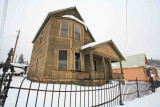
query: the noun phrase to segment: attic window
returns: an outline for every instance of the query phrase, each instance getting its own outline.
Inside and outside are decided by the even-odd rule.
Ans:
[[[75,39],[80,40],[80,27],[76,25],[75,26]]]
[[[64,22],[62,22],[61,25],[61,36],[68,36],[68,23]]]

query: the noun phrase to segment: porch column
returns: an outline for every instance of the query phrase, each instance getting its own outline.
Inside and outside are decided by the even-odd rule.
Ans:
[[[89,77],[91,80],[91,74],[93,73],[94,69],[93,70],[94,65],[93,60],[93,54],[94,53],[90,52],[90,70]]]
[[[109,57],[109,64],[110,68],[109,72],[111,77],[112,80],[113,78],[113,74],[112,70],[111,59]]]
[[[106,70],[105,61],[105,57],[103,55],[102,60],[102,72],[104,72],[104,77],[106,80]]]
[[[124,77],[122,65],[121,61],[120,60],[120,65],[122,77],[123,80],[124,78]]]

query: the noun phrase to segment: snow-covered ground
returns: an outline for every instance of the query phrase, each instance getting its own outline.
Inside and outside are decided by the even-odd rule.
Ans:
[[[45,96],[45,91],[38,91],[37,107],[43,107],[44,101],[44,97],[45,99],[45,107],[51,107],[51,103],[53,100],[53,102],[52,107],[58,106],[59,103],[59,107],[64,107],[64,105],[67,107],[73,106],[72,107],[79,106],[83,107],[84,105],[87,106],[92,106],[92,99],[93,101],[93,105],[101,104],[102,103],[111,100],[119,95],[118,86],[114,87],[115,88],[108,89],[104,91],[94,91],[92,95],[92,91],[81,92],[80,94],[80,92],[74,93],[76,92],[69,93],[71,92],[64,93],[66,92],[61,92],[61,94],[59,94],[59,90],[63,91],[80,90],[92,90],[92,86],[88,87],[89,86],[81,86],[81,87],[77,85],[69,85],[61,84],[63,85],[55,84],[48,84],[47,90],[50,90],[51,92],[46,92],[46,99]],[[139,98],[137,98],[131,101],[125,102],[124,103],[123,107],[156,107],[160,107],[160,101],[159,103],[160,95],[160,88],[158,88],[155,93]],[[8,93],[8,96],[6,100],[5,107],[15,107],[15,105],[18,93],[18,89],[10,89]],[[18,101],[17,107],[25,107],[26,105],[28,93],[30,91],[26,90],[21,90],[20,93]],[[37,91],[31,90],[29,95],[28,106],[29,107],[33,107],[35,106]],[[20,85],[25,76],[13,76],[13,79],[11,83],[11,86],[18,87],[20,87]],[[135,85],[131,85],[133,86],[129,88],[125,87],[122,86],[122,93],[126,93],[125,91],[127,91],[127,93],[133,92],[136,90],[136,83]],[[94,87],[94,89],[98,89],[111,87],[115,85],[119,85],[117,81],[113,81],[109,84],[105,85],[101,87]],[[30,81],[26,79],[25,80],[22,86],[24,88],[29,88],[30,86],[31,81]],[[38,83],[33,82],[31,86],[32,89],[38,89]],[[40,90],[45,90],[47,85],[42,83],[40,85]],[[25,71],[19,68],[15,68],[16,73],[24,72]],[[116,104],[111,105],[113,106],[115,106],[119,103],[119,96],[117,100],[116,99]],[[52,90],[57,91],[53,93],[52,92]],[[135,96],[137,96],[137,93],[135,93]],[[122,107],[123,106],[116,106],[118,107]],[[133,82],[135,81],[131,82],[129,83],[135,83]],[[52,96],[53,94],[53,99],[52,101]],[[0,71],[1,73],[3,72],[1,71]]]
[[[55,84],[48,84],[47,90],[51,90],[50,91],[54,90],[54,92],[46,92],[46,99],[45,96],[45,91],[40,91],[38,92],[37,107],[43,107],[44,101],[45,98],[45,107],[51,107],[51,102],[53,101],[53,102],[52,107],[58,107],[58,103],[59,105],[59,107],[64,107],[65,104],[65,107],[73,107],[77,106],[79,107],[81,103],[81,107],[84,107],[84,105],[88,107],[92,106],[92,97],[93,99],[93,105],[101,104],[102,103],[111,100],[111,99],[116,97],[116,92],[118,95],[118,86],[116,87],[114,87],[105,91],[98,90],[92,94],[92,91],[81,92],[71,92],[73,93],[67,92],[68,93],[62,92],[59,95],[59,90],[63,91],[67,90],[65,91],[88,90],[92,90],[92,86],[85,86],[71,85],[61,84],[63,85]],[[15,105],[18,93],[18,89],[10,89],[8,93],[8,98],[7,98],[5,103],[5,107],[15,107]],[[18,103],[17,107],[25,107],[26,105],[28,93],[28,90],[21,90],[19,96]],[[35,91],[31,90],[29,95],[28,106],[29,107],[33,107],[35,106],[37,91]],[[13,81],[11,82],[11,86],[18,87],[20,87],[20,85],[24,77],[17,76],[13,76]],[[102,86],[93,87],[95,88],[93,89],[98,89],[111,87],[119,84],[118,83],[117,81],[112,81],[112,83]],[[25,88],[29,88],[30,86],[31,81],[30,81],[26,79],[23,84],[22,87]],[[38,89],[38,83],[33,82],[31,88],[34,89]],[[47,85],[42,83],[40,85],[40,90],[45,90]],[[118,97],[117,102],[118,104],[119,99]],[[52,99],[52,93],[53,95],[53,100]],[[105,100],[104,102],[104,98],[106,98]],[[112,94],[112,98],[111,96]]]
[[[124,104],[125,105],[121,106],[120,105],[115,107],[160,107],[160,87],[156,89],[156,92],[149,95],[147,95],[143,97],[134,99],[134,100],[128,102],[124,102]]]
[[[118,88],[109,89],[106,91],[99,91],[93,92],[93,96],[91,91],[89,93],[87,92],[81,92],[81,94],[80,96],[80,92],[75,93],[75,92],[70,93],[70,92],[64,93],[66,92],[61,92],[61,94],[59,94],[59,90],[63,91],[68,90],[66,91],[80,90],[80,86],[76,85],[66,85],[64,84],[60,86],[59,84],[48,84],[47,90],[53,90],[53,87],[55,92],[54,93],[50,92],[46,92],[46,99],[45,96],[45,91],[40,91],[38,92],[37,107],[43,107],[44,101],[44,97],[45,99],[45,107],[51,107],[51,102],[53,101],[53,102],[52,107],[57,107],[59,102],[59,107],[68,107],[72,106],[73,107],[77,106],[80,107],[80,104],[81,104],[81,107],[84,107],[84,105],[88,107],[92,106],[92,97],[93,99],[93,105],[101,104],[102,103],[108,101],[117,96],[118,92]],[[125,105],[116,107],[160,107],[160,101],[159,103],[160,95],[160,88],[158,88],[155,93],[139,98],[137,98],[132,101],[124,102]],[[5,107],[15,107],[15,105],[18,93],[18,89],[10,89],[8,94],[8,98],[6,100]],[[28,93],[30,91],[26,90],[21,90],[20,93],[19,100],[18,98],[18,103],[17,107],[25,107],[26,105]],[[29,95],[28,106],[29,107],[34,107],[36,99],[37,91],[35,91],[31,90]],[[11,86],[18,87],[19,87],[24,77],[17,76],[13,76],[13,81],[11,82]],[[96,89],[106,88],[111,87],[118,84],[118,82],[116,81],[112,81],[112,83],[99,87],[97,85]],[[31,81],[30,81],[26,79],[23,84],[22,87],[25,88],[29,88]],[[88,90],[92,90],[92,86],[88,87],[89,86],[81,86],[81,90]],[[33,82],[31,88],[34,89],[38,89],[38,83]],[[40,90],[45,90],[47,85],[42,83],[40,85]],[[119,102],[119,97],[116,102],[117,103],[112,105],[112,106],[116,106]],[[53,95],[53,100],[52,99],[52,93]],[[105,100],[104,102],[104,98],[106,98]],[[81,99],[81,103],[80,103],[80,99]],[[105,94],[106,96],[103,95]],[[71,101],[71,106],[70,104]],[[76,104],[75,102],[76,100]]]

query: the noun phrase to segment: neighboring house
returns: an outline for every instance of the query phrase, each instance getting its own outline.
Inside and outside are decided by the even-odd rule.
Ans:
[[[76,8],[75,6],[70,8],[64,9],[52,12],[49,13],[33,40],[33,48],[30,63],[29,71],[29,75],[35,75],[39,77],[41,82],[54,82],[58,80],[63,83],[67,83],[71,81],[81,81],[93,82],[98,83],[99,82],[103,83],[113,78],[111,62],[120,62],[125,59],[113,42],[112,40],[107,41],[100,43],[95,42],[94,38],[85,24],[82,18]],[[28,77],[31,81],[32,80],[36,81],[36,78]],[[119,76],[123,77],[122,75]]]
[[[149,78],[152,77],[153,77],[154,80],[158,80],[159,79],[158,74],[158,69],[156,67],[152,66],[150,66],[147,59],[145,54],[139,54],[137,55],[129,56],[125,58],[126,60],[127,61],[122,61],[123,72],[124,74],[124,79],[129,80],[127,81],[132,81],[136,80],[136,78],[140,81],[149,81]],[[119,70],[120,66],[116,63],[114,63],[112,64],[113,72],[116,73],[120,73],[120,68]]]

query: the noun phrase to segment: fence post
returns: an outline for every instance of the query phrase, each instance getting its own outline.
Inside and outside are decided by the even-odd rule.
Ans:
[[[139,90],[137,78],[136,76],[136,80],[137,90],[137,97],[139,98],[140,97],[139,94]]]
[[[1,78],[0,79],[0,106],[4,107],[4,106],[7,96],[10,84],[11,83],[14,70],[14,66],[12,65],[11,65],[10,61],[11,63],[11,58],[13,53],[13,49],[12,47],[9,53],[8,52],[8,57],[5,63],[4,64],[0,64],[0,69],[4,68],[3,69],[3,73]],[[10,69],[11,69],[11,73],[7,73],[6,75],[6,72]]]
[[[121,88],[120,77],[118,75],[119,83],[119,87],[120,95],[120,99],[119,104],[122,105],[123,105],[122,98]]]
[[[154,92],[155,92],[155,88],[154,83],[155,85],[153,78],[151,77],[150,76],[149,81],[151,84],[151,91]]]

